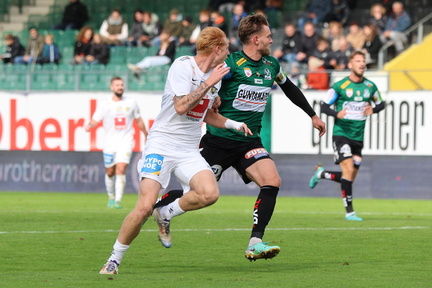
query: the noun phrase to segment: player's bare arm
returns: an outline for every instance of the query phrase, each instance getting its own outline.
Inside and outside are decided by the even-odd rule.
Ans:
[[[204,119],[204,122],[214,127],[219,128],[233,129],[244,133],[245,136],[252,135],[254,134],[251,131],[245,123],[241,122],[234,121],[223,116],[218,113],[213,109],[209,109]]]
[[[176,111],[180,116],[194,108],[205,95],[209,89],[219,82],[229,71],[229,67],[224,67],[223,63],[216,66],[206,81],[202,82],[198,88],[193,91],[189,94],[181,96],[176,96],[173,98],[174,104]]]

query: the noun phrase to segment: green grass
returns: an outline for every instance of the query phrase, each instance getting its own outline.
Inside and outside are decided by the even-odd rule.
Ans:
[[[124,209],[117,210],[105,208],[106,195],[98,194],[0,192],[0,287],[171,287],[266,287],[432,287],[432,201],[356,199],[355,206],[359,215],[364,218],[364,222],[349,222],[345,221],[341,198],[301,198],[279,197],[275,213],[263,240],[281,246],[281,253],[272,260],[247,261],[243,254],[249,238],[252,217],[251,212],[255,197],[223,196],[215,205],[202,210],[188,213],[172,220],[173,248],[165,249],[157,240],[157,227],[154,221],[148,221],[124,258],[118,275],[110,276],[97,274],[108,257],[124,217],[134,205],[137,195],[124,195]]]

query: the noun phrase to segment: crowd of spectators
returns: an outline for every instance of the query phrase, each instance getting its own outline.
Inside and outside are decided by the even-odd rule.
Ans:
[[[16,36],[9,34],[5,36],[6,50],[0,57],[4,63],[56,63],[67,61],[73,64],[107,64],[110,60],[110,47],[116,46],[141,47],[155,47],[156,53],[135,63],[124,63],[135,75],[153,66],[171,64],[175,56],[175,52],[178,47],[185,47],[193,53],[198,34],[205,27],[216,26],[222,29],[228,37],[231,51],[242,49],[237,33],[238,23],[249,13],[264,13],[282,8],[282,1],[210,1],[208,9],[200,11],[199,15],[184,15],[174,8],[170,10],[167,19],[160,19],[156,13],[139,9],[134,10],[133,18],[130,24],[118,9],[113,9],[96,31],[85,23],[89,20],[87,8],[80,0],[70,0],[69,4],[65,7],[61,23],[54,25],[53,29],[70,29],[79,30],[75,43],[73,59],[64,60],[52,34],[43,37],[39,33],[37,27],[30,27],[28,41],[24,47]],[[273,56],[285,64],[286,69],[290,76],[297,79],[303,78],[297,75],[303,71],[309,72],[299,84],[302,88],[323,89],[328,87],[316,85],[325,81],[317,81],[317,76],[325,71],[347,69],[348,55],[354,50],[363,50],[367,55],[367,64],[371,67],[377,62],[378,52],[384,43],[393,41],[397,54],[404,50],[408,40],[403,32],[411,25],[411,20],[402,3],[398,1],[383,1],[373,4],[370,8],[370,18],[364,26],[350,18],[351,9],[356,5],[354,0],[310,0],[304,12],[293,22],[283,24],[283,38],[276,42],[282,45],[273,47]],[[391,11],[386,10],[386,6],[391,7]]]

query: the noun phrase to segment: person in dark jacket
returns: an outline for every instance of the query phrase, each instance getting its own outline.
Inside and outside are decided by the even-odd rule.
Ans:
[[[299,63],[308,63],[308,57],[311,56],[316,47],[317,40],[320,38],[320,34],[317,33],[314,24],[311,22],[306,22],[303,29],[303,34],[301,37],[300,47],[300,51],[297,53],[296,58]]]
[[[106,65],[109,61],[110,54],[110,50],[108,45],[102,42],[102,38],[100,34],[94,34],[92,43],[89,49],[89,53],[85,58],[85,63],[92,65],[97,64],[102,64]]]
[[[41,58],[44,44],[44,39],[42,35],[40,35],[38,29],[33,26],[29,28],[29,38],[28,38],[25,52],[23,56],[17,56],[15,59],[15,63],[18,64],[31,64],[40,63]]]
[[[87,6],[78,0],[70,0],[70,2],[65,8],[63,13],[62,22],[53,27],[53,29],[68,30],[72,29],[77,30],[81,29],[84,25],[89,19]]]
[[[6,34],[5,37],[5,44],[7,45],[4,52],[0,57],[4,64],[10,63],[14,63],[17,56],[23,56],[25,52],[25,49],[21,44],[18,38],[19,37],[14,36],[11,34]]]
[[[378,56],[379,51],[382,46],[382,43],[378,34],[378,31],[376,27],[372,24],[366,24],[363,28],[363,32],[366,36],[366,40],[361,51],[365,54],[366,63],[369,68],[375,63],[377,62]]]
[[[176,49],[176,42],[172,37],[168,30],[163,30],[159,37],[161,41],[161,43],[156,55],[144,57],[141,61],[135,64],[131,64],[131,63],[127,65],[129,69],[133,72],[135,77],[139,78],[139,73],[146,70],[151,67],[158,66],[166,65],[171,63],[174,61]]]
[[[273,56],[280,61],[287,62],[291,64],[293,63],[297,63],[296,54],[300,51],[301,35],[297,30],[294,24],[290,23],[285,25],[284,30],[285,34],[283,38],[281,47],[279,47],[273,52]]]
[[[134,17],[129,34],[129,36],[125,42],[125,45],[130,47],[135,46],[141,47],[143,46],[143,42],[147,40],[146,34],[144,30],[143,24],[144,22],[143,11],[140,9],[136,9],[134,12]]]
[[[88,26],[83,26],[85,27],[82,27],[76,38],[75,44],[74,47],[74,58],[72,62],[72,64],[81,64],[85,62],[85,58],[89,53],[90,48],[92,43],[94,32],[92,28]]]
[[[57,64],[61,61],[61,56],[60,51],[56,43],[54,43],[54,36],[51,34],[46,34],[44,38],[45,43],[43,49],[41,63],[44,64]]]

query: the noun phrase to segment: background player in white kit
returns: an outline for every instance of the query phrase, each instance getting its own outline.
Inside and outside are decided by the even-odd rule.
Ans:
[[[229,72],[229,68],[224,66],[224,61],[229,53],[228,46],[228,41],[224,32],[217,27],[208,27],[201,31],[196,43],[197,51],[197,56],[183,56],[175,60],[169,71],[162,99],[162,105],[161,110],[150,130],[148,140],[137,168],[141,178],[139,196],[136,206],[124,220],[110,257],[99,274],[116,274],[121,261],[130,244],[138,235],[143,224],[151,214],[161,188],[167,187],[172,172],[186,190],[187,206],[180,202],[180,209],[187,211],[198,209],[213,204],[218,199],[219,191],[216,180],[210,167],[201,155],[198,147],[201,136],[201,126],[203,121],[217,127],[234,129],[245,136],[251,133],[245,124],[227,119],[211,109],[220,87],[220,79]]]
[[[105,135],[103,151],[104,163],[106,169],[105,178],[105,183],[108,196],[108,208],[122,208],[121,202],[126,183],[126,170],[130,161],[134,144],[134,137],[133,121],[135,120],[139,128],[147,138],[148,133],[141,117],[139,108],[135,99],[123,96],[124,90],[123,80],[119,77],[112,77],[110,84],[110,88],[113,93],[111,97],[105,99],[99,103],[89,123],[85,129],[89,131],[103,120],[103,127],[105,131]]]

